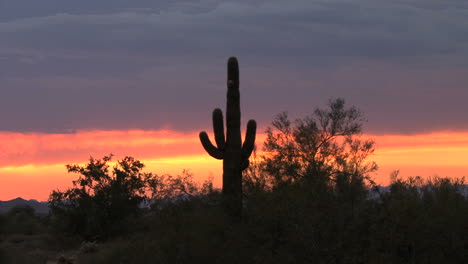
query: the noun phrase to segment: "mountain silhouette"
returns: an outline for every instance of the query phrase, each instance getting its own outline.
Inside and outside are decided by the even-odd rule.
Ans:
[[[0,213],[5,213],[15,207],[21,207],[28,206],[32,207],[35,211],[36,214],[41,215],[45,215],[49,213],[49,211],[48,202],[40,202],[34,199],[28,200],[26,200],[20,197],[11,200],[5,201],[0,201]]]

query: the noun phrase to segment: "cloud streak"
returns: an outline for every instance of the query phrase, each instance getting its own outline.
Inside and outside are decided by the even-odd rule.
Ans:
[[[188,155],[199,154],[201,149],[198,143],[198,138],[196,134],[185,134],[167,130],[153,131],[134,130],[132,131],[84,131],[80,132],[63,134],[21,133],[0,133],[0,142],[2,142],[0,149],[0,167],[22,166],[29,165],[49,165],[62,164],[84,159],[89,155],[97,157],[111,153],[121,156],[123,155],[140,156],[143,158],[167,158]]]

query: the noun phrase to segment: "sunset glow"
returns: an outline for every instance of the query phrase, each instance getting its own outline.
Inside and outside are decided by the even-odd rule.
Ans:
[[[132,156],[146,163],[146,171],[162,174],[168,173],[173,174],[181,173],[183,169],[189,169],[200,182],[212,176],[216,187],[221,185],[222,162],[211,158],[203,149],[198,139],[198,132],[184,133],[167,130],[153,131],[131,130],[129,131],[79,131],[75,133],[63,134],[18,133],[2,132],[0,136],[0,200],[8,200],[20,196],[26,199],[46,200],[51,190],[66,188],[76,176],[66,172],[65,164],[84,163],[91,156],[99,158],[110,153],[115,154],[115,159],[119,159],[126,155]],[[376,181],[381,184],[388,184],[389,174],[394,170],[399,170],[402,177],[417,175],[426,177],[434,175],[456,177],[463,177],[468,170],[465,157],[468,152],[468,133],[439,132],[437,133],[410,135],[364,135],[376,140],[376,152],[371,158],[379,164],[379,170],[375,176]],[[256,143],[260,150],[265,138],[265,134],[260,134]]]

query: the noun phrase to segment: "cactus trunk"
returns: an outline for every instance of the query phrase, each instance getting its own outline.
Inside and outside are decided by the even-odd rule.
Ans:
[[[222,111],[218,109],[213,110],[213,124],[216,146],[212,144],[206,132],[200,132],[200,138],[201,142],[206,151],[213,157],[217,159],[223,159],[223,202],[226,208],[233,218],[240,219],[242,214],[242,171],[247,168],[249,164],[248,160],[254,148],[256,129],[256,123],[253,119],[248,121],[246,135],[244,144],[242,144],[240,125],[241,114],[240,109],[239,74],[238,63],[236,57],[231,57],[228,61],[227,97],[226,120],[226,137],[224,134],[224,128]]]

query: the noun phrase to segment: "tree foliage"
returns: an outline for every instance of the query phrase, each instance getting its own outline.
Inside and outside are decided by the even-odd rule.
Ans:
[[[159,182],[155,174],[143,172],[144,164],[128,156],[117,162],[111,170],[108,162],[111,162],[112,154],[99,159],[90,158],[88,163],[84,166],[76,165],[66,165],[68,172],[79,174],[78,180],[73,181],[73,187],[63,191],[55,190],[50,194],[49,202],[52,215],[62,223],[64,229],[70,232],[79,234],[85,237],[92,237],[101,238],[116,232],[121,228],[124,221],[130,217],[138,215],[140,210],[139,205],[150,197],[155,186]]]
[[[303,180],[318,182],[326,185],[331,183],[338,188],[344,188],[348,186],[362,183],[364,179],[370,179],[369,175],[377,169],[376,162],[368,161],[368,157],[374,152],[374,140],[362,138],[362,125],[364,120],[360,111],[354,106],[347,108],[343,99],[334,99],[329,101],[327,109],[317,108],[310,116],[291,122],[286,112],[278,115],[267,130],[267,137],[264,147],[266,153],[263,158],[263,170],[269,175],[274,186],[279,186]]]
[[[194,182],[192,173],[186,170],[175,176],[167,174],[159,175],[142,171],[145,165],[140,161],[128,156],[116,162],[115,166],[110,168],[109,162],[111,162],[112,154],[99,159],[91,157],[86,165],[66,165],[68,172],[79,174],[78,178],[72,182],[74,186],[64,191],[56,190],[51,193],[49,199],[49,205],[53,218],[60,230],[79,235],[87,239],[104,239],[108,237],[122,234],[129,227],[128,223],[142,214],[143,209],[152,206],[156,208],[169,204],[168,201],[178,196],[187,196],[191,197],[201,194],[207,194],[213,192],[213,185],[211,180],[205,181],[202,186]]]

